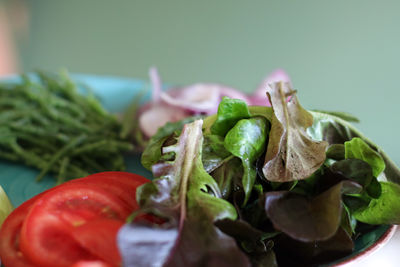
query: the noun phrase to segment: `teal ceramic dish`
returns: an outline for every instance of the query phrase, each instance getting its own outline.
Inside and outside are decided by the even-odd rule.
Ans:
[[[135,96],[149,88],[148,84],[142,81],[138,80],[115,77],[98,76],[88,75],[73,75],[74,80],[80,83],[88,85],[99,98],[106,109],[112,112],[119,112],[125,109]],[[17,206],[26,200],[54,185],[54,179],[49,176],[45,177],[40,183],[36,183],[34,179],[38,173],[38,171],[29,167],[5,161],[0,160],[0,184],[5,190],[14,206]],[[391,238],[395,231],[396,227],[384,225],[375,228],[375,229],[359,237],[355,243],[355,250],[351,255],[330,264],[323,266],[343,266],[360,260],[366,257],[381,247]],[[149,178],[152,177],[150,173],[140,165],[140,155],[134,154],[125,157],[127,167],[127,171],[137,173]],[[149,93],[143,98],[145,99],[149,97]]]

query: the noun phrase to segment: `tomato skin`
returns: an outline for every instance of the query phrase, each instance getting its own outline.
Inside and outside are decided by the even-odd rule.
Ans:
[[[74,227],[80,225],[97,218],[106,218],[124,221],[131,212],[120,199],[111,193],[100,188],[84,184],[65,184],[47,193],[36,201],[26,217],[21,230],[20,243],[21,250],[28,259],[38,265],[43,267],[70,266],[79,260],[94,260],[97,258],[82,247],[72,238],[71,233]]]
[[[119,230],[125,223],[121,221],[112,220],[108,219],[97,219],[88,222],[80,226],[76,227],[72,230],[72,235],[75,240],[83,247],[89,251],[100,259],[114,266],[120,266],[121,262],[121,258],[119,252],[117,244],[117,234]]]

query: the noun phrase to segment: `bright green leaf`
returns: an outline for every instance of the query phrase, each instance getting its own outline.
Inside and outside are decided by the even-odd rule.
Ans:
[[[382,190],[380,197],[376,199],[372,199],[367,207],[361,208],[353,212],[353,216],[358,220],[365,223],[372,224],[400,224],[400,185],[394,183],[388,182],[381,182],[381,186]]]
[[[242,119],[248,118],[251,116],[246,103],[242,100],[236,99],[231,99],[225,96],[220,103],[218,109],[217,118],[215,122],[211,128],[211,133],[217,135],[224,136],[236,123],[238,121]]]
[[[226,149],[234,155],[242,160],[244,171],[242,182],[245,194],[245,198],[244,203],[246,203],[252,190],[256,176],[256,171],[254,165],[255,160],[260,157],[264,150],[269,130],[269,125],[264,117],[255,117],[250,119],[243,119],[236,123],[236,124],[226,135],[224,143]]]

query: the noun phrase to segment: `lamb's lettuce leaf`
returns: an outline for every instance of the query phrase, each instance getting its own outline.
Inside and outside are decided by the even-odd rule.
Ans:
[[[270,181],[279,182],[285,182],[307,178],[317,170],[325,162],[325,156],[326,142],[312,140],[306,132],[307,128],[313,125],[313,116],[300,105],[294,92],[288,83],[273,83],[267,91],[268,96],[272,105],[274,113],[271,122],[271,128],[263,172],[266,179]],[[292,97],[289,101],[285,101],[288,97]]]
[[[224,136],[239,120],[249,118],[251,115],[249,111],[246,103],[242,100],[236,99],[232,99],[225,96],[220,103],[217,114],[217,118],[211,128],[211,133],[217,135]]]
[[[221,198],[221,193],[215,180],[204,170],[201,158],[203,137],[202,130],[202,121],[199,120],[184,126],[177,143],[171,146],[166,150],[175,152],[175,157],[173,161],[162,163],[171,167],[162,168],[164,173],[152,182],[141,187],[138,192],[138,199],[143,211],[150,211],[159,216],[165,217],[168,221],[162,225],[143,224],[135,223],[126,226],[119,232],[118,241],[123,263],[127,266],[216,266],[251,266],[247,256],[238,248],[234,239],[223,233],[214,225],[215,221],[225,219],[235,220],[237,216],[236,211],[232,204]]]
[[[243,174],[242,183],[245,194],[244,204],[247,202],[253,187],[256,177],[256,171],[254,164],[257,159],[264,151],[269,129],[269,125],[266,119],[262,117],[255,117],[250,119],[243,119],[237,122],[235,126],[231,128],[225,137],[224,144],[225,148],[235,156],[240,158],[242,161],[244,173]]]

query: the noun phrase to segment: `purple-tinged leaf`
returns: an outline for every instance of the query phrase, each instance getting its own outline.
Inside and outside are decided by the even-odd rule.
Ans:
[[[361,186],[355,183],[348,181],[343,181],[325,191],[314,198],[310,199],[305,196],[287,191],[280,191],[270,192],[265,195],[265,209],[268,216],[276,229],[283,232],[292,238],[301,241],[306,242],[327,240],[335,234],[341,222],[342,208],[342,193],[359,193],[361,190]]]

